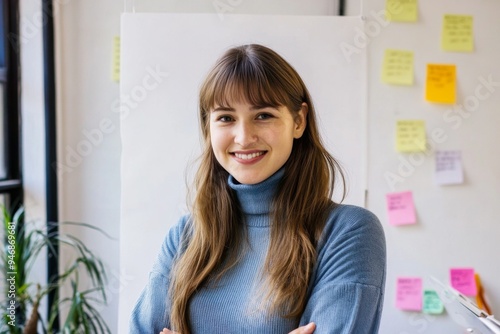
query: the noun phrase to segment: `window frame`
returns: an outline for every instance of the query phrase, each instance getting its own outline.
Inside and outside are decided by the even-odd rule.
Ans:
[[[0,67],[0,81],[4,86],[4,147],[6,166],[6,178],[0,180],[0,195],[6,196],[5,206],[13,212],[23,205],[22,159],[21,134],[20,99],[20,56],[19,52],[20,48],[19,25],[19,0],[0,0],[0,6],[3,6],[3,15],[2,19],[3,29],[3,45],[5,61],[4,67]]]

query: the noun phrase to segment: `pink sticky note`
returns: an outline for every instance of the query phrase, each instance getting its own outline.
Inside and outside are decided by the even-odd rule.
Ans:
[[[451,286],[463,294],[469,296],[477,296],[477,288],[474,273],[475,275],[474,268],[451,268],[450,271],[450,278]]]
[[[387,209],[389,221],[390,225],[399,225],[412,224],[416,223],[416,218],[415,211],[412,194],[411,190],[406,192],[392,193],[386,194],[387,205]]]
[[[396,305],[397,308],[404,310],[414,311],[418,311],[422,310],[422,301],[423,297],[422,288],[422,279],[415,277],[399,277],[397,280]]]

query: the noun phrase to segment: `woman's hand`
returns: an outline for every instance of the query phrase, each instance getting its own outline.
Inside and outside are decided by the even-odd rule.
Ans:
[[[164,328],[160,334],[177,334],[177,333],[170,330],[166,328]]]
[[[312,334],[314,331],[316,327],[316,325],[315,324],[311,322],[305,326],[300,327],[289,333],[290,334]],[[172,333],[170,332],[166,332],[168,333]],[[162,333],[162,334],[166,334],[166,333]]]

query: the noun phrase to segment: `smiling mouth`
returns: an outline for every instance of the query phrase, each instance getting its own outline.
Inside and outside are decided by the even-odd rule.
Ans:
[[[234,153],[232,154],[236,156],[236,158],[244,160],[250,160],[260,156],[266,153],[268,151],[259,151],[261,152],[256,152],[248,154],[238,153]]]

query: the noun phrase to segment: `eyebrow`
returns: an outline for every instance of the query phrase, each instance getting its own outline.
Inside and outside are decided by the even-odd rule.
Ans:
[[[235,112],[235,109],[231,107],[228,107],[220,106],[218,107],[213,109],[212,111],[215,112]],[[270,105],[263,105],[261,106],[252,106],[250,109],[253,111],[259,110],[267,108],[279,109],[277,107]]]
[[[235,110],[234,108],[230,107],[225,107],[222,106],[215,108],[211,111],[216,112],[225,112],[229,111],[230,112],[234,112]]]

